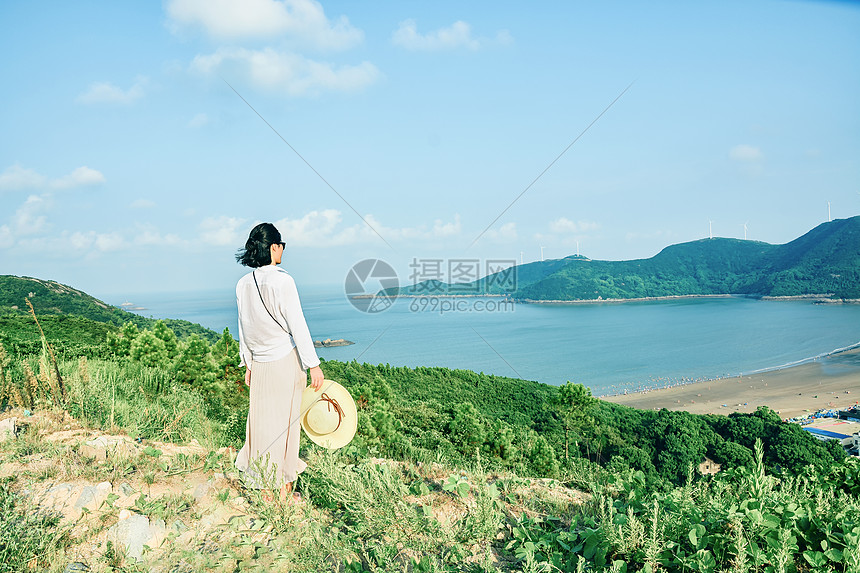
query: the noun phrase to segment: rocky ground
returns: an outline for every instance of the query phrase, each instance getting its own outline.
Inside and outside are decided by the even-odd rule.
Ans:
[[[259,565],[262,570],[293,570],[275,558],[314,544],[323,535],[338,531],[338,518],[329,508],[319,507],[309,494],[299,506],[265,502],[257,491],[244,488],[239,474],[233,466],[234,451],[226,448],[211,451],[193,440],[185,445],[135,439],[121,433],[83,427],[63,411],[30,413],[21,410],[0,414],[0,481],[8,482],[37,511],[52,512],[61,516],[60,527],[67,528],[69,540],[63,554],[56,557],[50,571],[159,571],[238,570]],[[420,511],[442,531],[450,531],[476,508],[474,487],[457,490],[456,484],[471,478],[462,471],[460,476],[446,468],[425,466],[406,471],[421,474],[425,487],[403,489],[402,506]],[[586,496],[550,480],[524,480],[508,480],[499,502],[499,515],[538,515],[547,509],[559,514],[582,502]],[[493,569],[508,569],[497,549],[506,532],[501,527],[487,543],[466,549],[470,559],[482,560]],[[328,570],[340,570],[349,551],[331,551],[323,558]],[[376,459],[369,464],[398,466],[398,462]],[[292,549],[275,550],[287,535]],[[409,552],[401,540],[396,553]],[[34,557],[32,570],[40,570]]]

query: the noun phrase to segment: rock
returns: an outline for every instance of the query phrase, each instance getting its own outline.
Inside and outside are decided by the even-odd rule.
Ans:
[[[148,518],[142,515],[132,513],[128,518],[120,520],[117,524],[110,529],[108,535],[113,538],[115,543],[125,548],[125,555],[136,560],[141,560],[144,545],[153,537]]]
[[[193,498],[194,496],[195,501],[199,501],[206,496],[211,488],[210,484],[208,482],[204,482],[197,485],[193,493]]]
[[[106,459],[109,452],[128,457],[134,456],[137,452],[136,446],[130,442],[125,437],[117,436],[99,436],[86,442],[80,446],[79,451],[81,455],[102,461]]]
[[[11,417],[13,418],[7,418],[3,420],[0,420],[0,442],[16,438],[16,426],[17,418]]]
[[[39,504],[44,507],[55,510],[61,510],[67,506],[73,493],[73,485],[68,483],[62,483],[48,489],[39,500]]]
[[[96,499],[98,493],[95,487],[91,486],[85,486],[82,490],[77,500],[74,505],[75,509],[80,509],[89,505]]]
[[[106,481],[100,483],[95,486],[86,486],[82,488],[80,495],[74,505],[74,509],[81,509],[86,508],[90,510],[94,510],[98,509],[104,500],[105,500],[112,489],[111,483]]]
[[[118,487],[123,496],[129,497],[133,495],[136,491],[128,483],[124,482]]]
[[[155,519],[150,525],[151,538],[147,544],[150,547],[157,547],[161,545],[167,536],[167,530],[166,525],[163,519]]]
[[[85,572],[90,570],[89,566],[82,562],[71,562],[64,568],[63,573]]]

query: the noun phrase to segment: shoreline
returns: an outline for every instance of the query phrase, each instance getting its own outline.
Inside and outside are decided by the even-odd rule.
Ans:
[[[507,298],[518,304],[573,305],[612,303],[647,302],[653,302],[677,300],[736,298],[742,298],[765,301],[806,301],[816,304],[860,304],[860,299],[845,299],[831,298],[833,293],[776,296],[745,294],[698,294],[668,295],[648,297],[580,299],[565,300],[519,299],[510,294],[446,294],[436,293],[432,294],[403,294],[389,295],[369,294],[351,295],[350,298],[359,299],[373,298],[377,296],[384,296],[395,299],[400,298],[483,298],[498,297]]]
[[[860,299],[831,299],[832,294],[825,293],[823,294],[813,294],[782,296],[774,296],[743,294],[701,294],[669,295],[649,297],[623,298],[609,298],[560,300],[526,299],[513,299],[517,302],[527,304],[547,304],[556,305],[579,304],[615,303],[638,302],[649,302],[692,299],[745,298],[747,299],[767,301],[807,301],[817,304],[855,304],[860,303]]]
[[[734,412],[752,413],[760,406],[767,406],[778,413],[782,419],[793,418],[823,409],[845,408],[860,402],[860,343],[845,348],[783,366],[721,378],[631,393],[600,397],[600,399],[641,409],[657,409],[682,410],[697,414],[718,414],[727,415]]]

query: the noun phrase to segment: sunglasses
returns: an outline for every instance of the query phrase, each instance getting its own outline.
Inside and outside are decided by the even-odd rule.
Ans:
[[[278,243],[273,243],[279,245],[283,248],[285,248],[286,243],[284,242],[276,242]]]

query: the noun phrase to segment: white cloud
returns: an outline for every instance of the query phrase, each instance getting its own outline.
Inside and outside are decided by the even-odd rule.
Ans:
[[[0,175],[0,191],[5,190],[19,190],[37,188],[43,186],[47,178],[31,169],[27,169],[22,167],[16,163],[3,171]]]
[[[201,27],[209,35],[218,39],[288,38],[296,40],[309,47],[330,50],[346,49],[361,43],[364,33],[351,25],[346,17],[342,16],[333,22],[328,19],[321,4],[313,0],[168,0],[166,8],[171,27],[177,32],[185,27]]]
[[[730,158],[737,161],[748,162],[753,162],[761,160],[763,155],[760,148],[746,144],[740,144],[730,149],[729,154]]]
[[[144,96],[144,88],[148,82],[147,78],[139,76],[131,87],[125,90],[109,82],[95,82],[90,85],[88,89],[77,97],[76,102],[86,104],[102,104],[102,103],[127,105],[135,102]]]
[[[68,243],[71,248],[77,250],[84,250],[88,249],[92,246],[94,233],[73,232],[68,239]]]
[[[104,252],[118,250],[125,246],[125,242],[122,236],[116,233],[110,233],[106,234],[96,234],[95,245],[97,249]]]
[[[98,233],[94,231],[88,231],[84,232],[75,232],[70,234],[63,242],[78,251],[89,251],[96,250],[100,252],[110,252],[119,250],[125,248],[127,245],[123,237],[117,233]]]
[[[105,179],[104,175],[99,171],[83,166],[75,169],[69,174],[51,181],[50,186],[56,189],[65,189],[74,187],[104,183]]]
[[[509,45],[513,43],[513,38],[509,31],[504,29],[497,32],[496,37],[496,42],[501,45]]]
[[[215,53],[208,55],[197,55],[192,62],[191,69],[205,75],[220,74],[228,76],[241,75],[257,87],[294,96],[311,95],[323,90],[348,92],[360,90],[375,82],[380,76],[378,69],[372,64],[366,61],[354,66],[348,65],[336,67],[330,63],[314,61],[297,54],[266,48],[262,50],[251,50],[243,48],[219,48]]]
[[[226,216],[219,216],[217,217],[209,217],[205,219],[199,224],[200,238],[205,242],[211,245],[218,246],[238,246],[246,240],[242,235],[240,227],[245,224],[243,219]]]
[[[185,241],[175,234],[162,234],[154,226],[139,225],[139,232],[134,238],[132,242],[136,245],[174,246],[187,244],[187,241]]]
[[[563,217],[561,217],[549,223],[549,228],[552,232],[561,234],[574,233],[583,233],[598,229],[599,225],[595,222],[583,221],[575,222]]]
[[[187,126],[195,129],[200,128],[208,124],[210,121],[206,113],[198,113],[188,122]]]
[[[442,239],[459,235],[461,231],[460,216],[455,214],[453,222],[446,222],[440,219],[435,220],[432,226],[422,225],[414,227],[387,227],[371,214],[364,215],[363,220],[346,227],[342,226],[343,217],[341,212],[335,209],[320,210],[314,210],[297,219],[284,218],[274,223],[281,233],[288,245],[307,247],[325,247],[340,246],[364,243],[378,243],[381,236],[388,243],[417,240]]]
[[[392,35],[392,43],[409,50],[422,51],[438,51],[451,50],[463,48],[476,51],[488,43],[488,39],[480,39],[472,37],[471,26],[463,21],[457,21],[447,27],[440,28],[423,34],[418,31],[416,21],[412,19],[408,19],[399,23],[399,27]],[[495,42],[504,45],[510,44],[513,40],[508,30],[501,30],[496,35]]]
[[[434,237],[440,238],[459,235],[461,231],[460,214],[455,214],[454,221],[446,223],[439,219],[435,220],[432,233]]]
[[[8,248],[14,245],[15,241],[14,237],[10,228],[8,225],[2,225],[0,228],[0,248]]]
[[[337,232],[337,228],[342,220],[342,216],[340,212],[334,209],[327,209],[322,211],[314,210],[297,219],[284,218],[273,223],[281,233],[284,240],[289,246],[309,246],[313,247],[342,245],[355,242],[357,238],[355,228],[347,229]]]
[[[38,234],[45,231],[48,227],[46,218],[42,213],[48,208],[49,204],[47,197],[39,195],[31,195],[27,199],[18,209],[12,219],[12,228],[17,236]]]
[[[150,200],[140,198],[142,199],[137,199],[133,201],[130,205],[131,208],[140,209],[147,209],[156,207],[156,202]]]
[[[515,222],[507,222],[497,229],[491,229],[486,231],[482,237],[492,241],[506,243],[512,242],[516,240],[518,235]]]
[[[105,183],[105,176],[100,172],[85,166],[78,167],[68,174],[58,178],[50,179],[34,170],[22,168],[19,164],[15,164],[7,168],[0,176],[0,190],[17,190],[42,188],[63,189]]]

